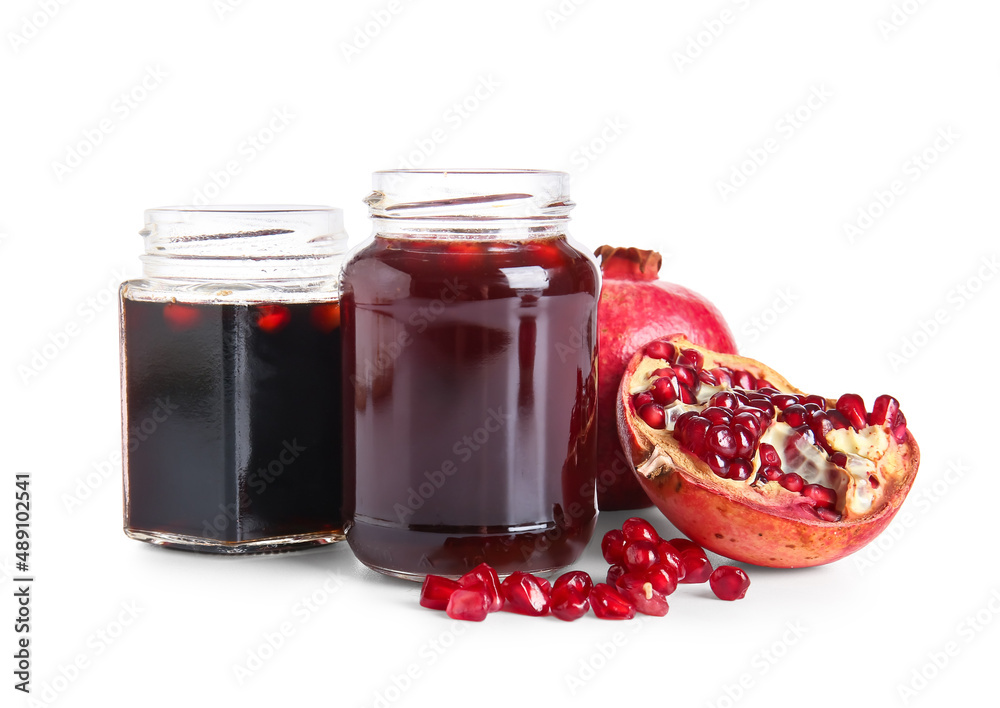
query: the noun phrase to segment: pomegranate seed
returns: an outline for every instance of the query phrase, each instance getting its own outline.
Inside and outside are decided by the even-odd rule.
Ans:
[[[626,569],[630,571],[640,570],[644,570],[661,561],[657,549],[657,544],[651,541],[645,540],[638,540],[629,543],[625,546],[623,562]]]
[[[720,425],[713,425],[708,431],[705,438],[705,444],[707,449],[725,458],[731,457],[735,454],[737,447],[737,442],[732,430],[728,426]]]
[[[679,365],[687,366],[695,370],[700,370],[703,366],[703,357],[701,353],[693,349],[690,348],[681,350],[676,362]]]
[[[775,395],[780,393],[778,389],[764,379],[759,379],[757,391],[759,393],[765,394],[769,400]]]
[[[448,604],[448,600],[455,591],[462,588],[456,581],[436,575],[426,575],[421,590],[419,604],[424,607],[436,610],[445,610]]]
[[[733,601],[744,597],[751,581],[743,570],[733,566],[724,565],[718,567],[711,575],[709,580],[710,586],[715,595],[722,600]]]
[[[697,416],[692,418],[685,428],[685,443],[688,449],[696,455],[700,455],[705,448],[705,437],[712,424],[707,419]]]
[[[842,468],[846,468],[848,460],[847,455],[842,452],[837,452],[830,456],[831,463],[837,466]]]
[[[733,372],[732,385],[735,388],[741,388],[748,391],[753,391],[756,387],[756,380],[754,376],[747,371],[743,370],[738,370]]]
[[[256,324],[262,330],[269,333],[274,333],[279,331],[285,327],[291,321],[291,311],[283,305],[271,305],[260,305],[256,307]]]
[[[673,344],[667,342],[655,341],[647,345],[645,355],[650,358],[657,359],[662,359],[672,363],[675,358],[675,348]]]
[[[678,440],[682,442],[685,438],[687,426],[692,419],[698,415],[693,411],[688,411],[681,414],[674,422],[674,428],[673,433]]]
[[[665,595],[655,590],[651,582],[645,577],[645,573],[636,571],[628,573],[618,579],[617,588],[623,597],[636,607],[637,612],[653,616],[663,616],[667,614],[669,607]]]
[[[711,406],[706,408],[701,412],[701,416],[707,419],[714,424],[727,424],[733,419],[733,412],[728,409],[716,406]]]
[[[725,367],[718,367],[711,370],[711,372],[718,382],[718,385],[731,388],[732,382],[731,370]]]
[[[834,509],[827,507],[816,507],[812,509],[813,513],[821,520],[831,522],[839,522],[842,518],[842,514]]]
[[[741,427],[733,427],[732,429],[736,442],[736,449],[734,454],[738,458],[752,458],[756,450],[758,437],[745,429]]]
[[[675,370],[675,374],[679,382],[685,386],[693,388],[698,380],[697,376],[692,368],[679,365]]]
[[[655,544],[661,541],[659,534],[649,521],[639,517],[633,517],[628,519],[623,523],[621,531],[627,543],[638,541],[649,541]],[[612,564],[620,561],[608,561]]]
[[[635,618],[636,608],[615,588],[610,585],[601,583],[595,585],[591,591],[589,599],[595,615],[601,619],[623,620]]]
[[[683,578],[685,574],[685,569],[679,551],[670,543],[666,541],[661,541],[657,546],[657,551],[661,559],[660,563],[655,564],[648,569],[647,573],[653,573],[655,568],[662,565],[672,569],[675,579],[679,580]],[[664,594],[670,594],[669,592]]]
[[[463,575],[457,582],[464,589],[476,590],[481,589],[487,596],[490,601],[489,612],[495,612],[501,610],[504,604],[504,600],[498,575],[495,569],[484,562]]]
[[[662,406],[666,406],[674,403],[677,399],[677,391],[672,378],[660,378],[654,383],[650,392],[654,401]]]
[[[805,424],[805,420],[806,410],[801,404],[794,404],[785,408],[782,413],[780,420],[794,428],[799,427]]]
[[[665,428],[665,412],[662,406],[655,403],[648,403],[638,410],[639,417],[650,427],[656,429],[661,429]]]
[[[605,560],[610,564],[614,564],[622,562],[626,540],[624,533],[620,530],[616,529],[612,529],[605,534],[602,540],[601,545],[602,553]]]
[[[198,308],[171,302],[166,304],[163,309],[162,314],[170,329],[176,332],[189,330],[199,326],[201,319],[201,312]]]
[[[678,571],[676,567],[670,563],[662,562],[650,567],[645,573],[646,580],[651,583],[654,589],[665,596],[672,594],[676,589],[678,582]],[[678,554],[678,563],[680,563]]]
[[[578,619],[587,613],[590,607],[589,596],[593,586],[592,578],[584,571],[571,571],[559,577],[553,586],[551,594],[551,613],[560,620],[571,621]]]
[[[748,410],[757,410],[764,414],[769,419],[773,418],[774,414],[774,408],[772,403],[768,400],[756,398],[750,398],[747,405]]]
[[[729,460],[715,453],[708,453],[704,456],[703,460],[716,475],[725,478]]]
[[[880,485],[878,478],[871,474],[868,479],[869,483],[873,489],[878,489]]]
[[[656,369],[651,373],[651,377],[664,377],[673,378],[675,375],[674,371],[672,367],[662,367],[657,369]]]
[[[766,481],[776,481],[781,477],[783,473],[780,466],[770,465],[765,465],[760,470],[757,477]]]
[[[624,566],[620,564],[610,565],[606,577],[607,583],[613,586],[621,576],[628,572]]]
[[[834,430],[833,424],[825,412],[817,411],[807,414],[807,423],[815,435],[815,439],[825,441],[826,435]]]
[[[727,469],[727,478],[732,480],[743,481],[749,479],[753,471],[753,466],[747,459],[739,458],[735,458],[729,465]]]
[[[894,398],[888,395],[881,395],[875,399],[871,413],[867,417],[868,423],[874,425],[880,425],[885,423],[887,418],[894,415],[899,406],[898,401]]]
[[[483,621],[489,613],[489,599],[484,592],[476,590],[459,589],[452,593],[448,601],[446,609],[447,615],[453,619],[471,621]]]
[[[801,491],[802,495],[812,499],[820,506],[827,507],[835,507],[837,498],[834,490],[818,484],[806,484]]]
[[[702,384],[712,386],[717,386],[719,382],[715,375],[711,371],[702,369],[698,373],[699,379]]]
[[[670,544],[676,548],[680,554],[685,573],[683,577],[679,578],[679,582],[685,584],[696,584],[706,582],[712,570],[711,564],[703,548],[690,540],[682,538],[669,539]]]
[[[550,599],[536,577],[528,573],[516,571],[503,581],[501,586],[505,600],[504,609],[507,611],[530,616],[543,616],[548,614],[550,610]]]
[[[780,457],[775,449],[772,445],[765,443],[761,443],[759,447],[760,458],[763,465],[780,466],[781,462]]]
[[[633,407],[637,410],[648,404],[655,402],[652,395],[649,391],[636,394],[633,398]]]
[[[836,404],[836,410],[845,416],[855,430],[860,430],[867,426],[867,415],[863,399],[860,395],[851,393],[841,395]]]
[[[685,569],[685,574],[683,579],[679,580],[680,583],[689,584],[699,584],[707,581],[712,571],[712,567],[710,562],[703,550],[688,549],[681,552],[682,561]]]
[[[731,391],[721,391],[721,392],[714,394],[709,401],[709,406],[733,410],[739,407],[740,403],[736,396]]]
[[[552,584],[549,580],[543,577],[535,576],[538,582],[544,593],[547,597],[551,597]]]
[[[698,402],[695,394],[691,387],[680,385],[679,388],[679,393],[681,402],[687,404],[693,404]]]
[[[759,437],[763,431],[759,421],[756,416],[751,413],[747,410],[743,410],[732,417],[732,426],[744,429],[754,437]]]
[[[901,411],[897,411],[893,424],[892,424],[891,429],[893,436],[898,443],[901,443],[905,441],[907,436],[907,425],[905,417]]]
[[[788,394],[780,393],[771,397],[771,400],[774,406],[783,411],[785,409],[789,406],[799,403],[800,397],[794,394]]]
[[[799,475],[793,472],[781,474],[781,477],[777,480],[780,485],[787,490],[793,492],[801,492],[805,484],[803,478]]]
[[[821,396],[817,395],[808,395],[802,401],[803,405],[811,403],[817,405],[819,409],[825,411],[827,408],[827,402],[825,398]]]
[[[826,414],[832,425],[835,430],[846,429],[852,427],[850,422],[844,414],[839,411],[831,409],[826,412]]]

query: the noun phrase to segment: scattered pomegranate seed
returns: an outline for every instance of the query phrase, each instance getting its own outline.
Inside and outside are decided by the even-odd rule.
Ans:
[[[669,541],[660,541],[657,545],[657,549],[660,559],[660,563],[653,565],[647,572],[652,573],[658,565],[665,565],[672,569],[675,576],[678,581],[684,577],[686,571],[679,551]]]
[[[551,597],[551,613],[560,620],[571,621],[578,619],[587,613],[590,607],[589,596],[593,587],[593,583],[590,575],[582,571],[571,571],[559,577],[552,588]]]
[[[734,566],[722,565],[712,572],[709,581],[710,586],[715,595],[723,600],[732,601],[745,597],[750,581],[745,572],[741,569]]]
[[[651,523],[644,519],[639,517],[633,517],[628,519],[623,523],[621,531],[627,542],[643,540],[658,543],[661,539],[658,533]]]
[[[646,577],[645,573],[640,571],[632,571],[618,579],[617,588],[622,596],[632,604],[638,612],[653,616],[663,616],[667,614],[669,607],[665,595],[654,589],[653,585]]]
[[[683,584],[699,584],[707,581],[712,571],[711,563],[702,547],[686,539],[670,539],[669,543],[679,551],[685,572],[683,577],[678,580]]]
[[[256,324],[260,330],[270,333],[274,333],[279,331],[285,327],[291,321],[291,314],[290,309],[282,305],[271,304],[267,305],[259,305],[255,308],[257,315]]]
[[[605,534],[601,542],[602,554],[605,560],[610,564],[617,564],[622,563],[624,551],[626,543],[626,537],[622,530],[616,529],[612,529]]]
[[[619,578],[627,572],[627,570],[622,564],[614,564],[609,567],[606,577],[607,584],[614,586]]]
[[[484,592],[477,590],[469,590],[460,588],[452,593],[448,601],[446,609],[447,615],[453,619],[471,621],[483,621],[489,613],[488,609],[490,601]]]
[[[636,613],[636,608],[616,588],[604,583],[594,585],[590,595],[590,603],[595,615],[601,619],[619,620],[632,619]]]
[[[461,577],[457,582],[463,589],[480,590],[485,593],[490,603],[488,608],[490,612],[500,611],[504,605],[504,599],[498,574],[495,569],[483,562]]]
[[[649,568],[645,573],[645,577],[652,585],[655,590],[666,596],[672,594],[676,589],[678,582],[678,572],[675,566],[666,562],[661,562]]]
[[[462,588],[456,581],[436,575],[426,575],[421,590],[419,604],[424,607],[436,610],[446,610],[451,594]]]
[[[505,601],[504,610],[511,612],[532,616],[543,616],[548,614],[550,610],[550,599],[544,590],[537,577],[525,572],[515,571],[502,582],[501,587]]]
[[[660,560],[656,543],[645,540],[638,540],[627,544],[624,551],[623,564],[627,570],[631,571],[640,570],[644,570],[661,561]]]

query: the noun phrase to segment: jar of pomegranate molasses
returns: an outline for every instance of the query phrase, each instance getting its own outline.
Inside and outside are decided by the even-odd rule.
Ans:
[[[369,203],[375,237],[349,258],[343,270],[343,309],[345,405],[345,509],[350,547],[362,562],[380,572],[416,580],[429,573],[456,577],[484,561],[505,575],[517,570],[543,573],[575,562],[592,534],[595,520],[596,317],[600,278],[594,263],[568,240],[569,175],[558,172],[518,170],[399,171],[375,172]]]
[[[323,207],[276,206],[270,207],[179,207],[147,210],[142,278],[121,285],[121,342],[125,534],[134,539],[191,550],[231,553],[277,550],[325,544],[343,539],[339,272],[347,239],[340,210]]]

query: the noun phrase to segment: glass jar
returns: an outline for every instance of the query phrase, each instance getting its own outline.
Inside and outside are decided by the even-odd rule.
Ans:
[[[124,281],[120,290],[124,484],[124,531],[130,538],[162,545],[206,552],[241,553],[322,545],[343,539],[341,347],[338,275],[347,240],[341,210],[324,207],[255,206],[247,207],[174,207],[149,210],[145,213],[143,279]]]
[[[600,276],[593,262],[567,239],[569,175],[558,172],[509,170],[403,171],[375,172],[369,203],[375,236],[346,261],[343,273],[345,412],[345,504],[349,544],[360,561],[381,572],[415,580],[432,573],[456,577],[484,561],[505,575],[517,570],[543,572],[574,563],[594,531],[595,507],[596,318]]]

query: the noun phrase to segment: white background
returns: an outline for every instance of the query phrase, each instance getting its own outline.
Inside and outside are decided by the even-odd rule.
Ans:
[[[994,2],[723,0],[702,3],[413,0],[339,3],[189,0],[168,2],[4,0],[0,25],[0,258],[3,487],[0,491],[0,666],[2,706],[29,704],[13,687],[13,473],[33,473],[33,699],[66,706],[553,704],[729,706],[962,704],[993,684],[1000,641],[1000,573],[995,562],[996,499],[987,482],[996,476],[997,229],[1000,5]],[[752,584],[745,601],[722,604],[705,587],[681,586],[667,618],[628,623],[531,619],[504,613],[464,626],[417,606],[417,587],[367,572],[343,545],[324,552],[229,560],[168,551],[127,540],[121,532],[118,365],[115,290],[120,279],[137,275],[143,209],[210,196],[213,203],[294,202],[342,205],[354,244],[368,236],[364,198],[372,170],[405,165],[561,168],[573,172],[574,236],[590,250],[603,243],[655,247],[665,254],[663,276],[708,295],[727,316],[743,352],[772,364],[798,386],[822,394],[897,395],[923,450],[923,466],[907,504],[877,546],[830,566],[794,572],[749,568]],[[595,542],[577,567],[603,574]],[[254,655],[266,657],[248,679],[236,676]],[[597,532],[620,524],[626,514],[605,514]],[[644,513],[666,535],[671,527],[654,509]]]

